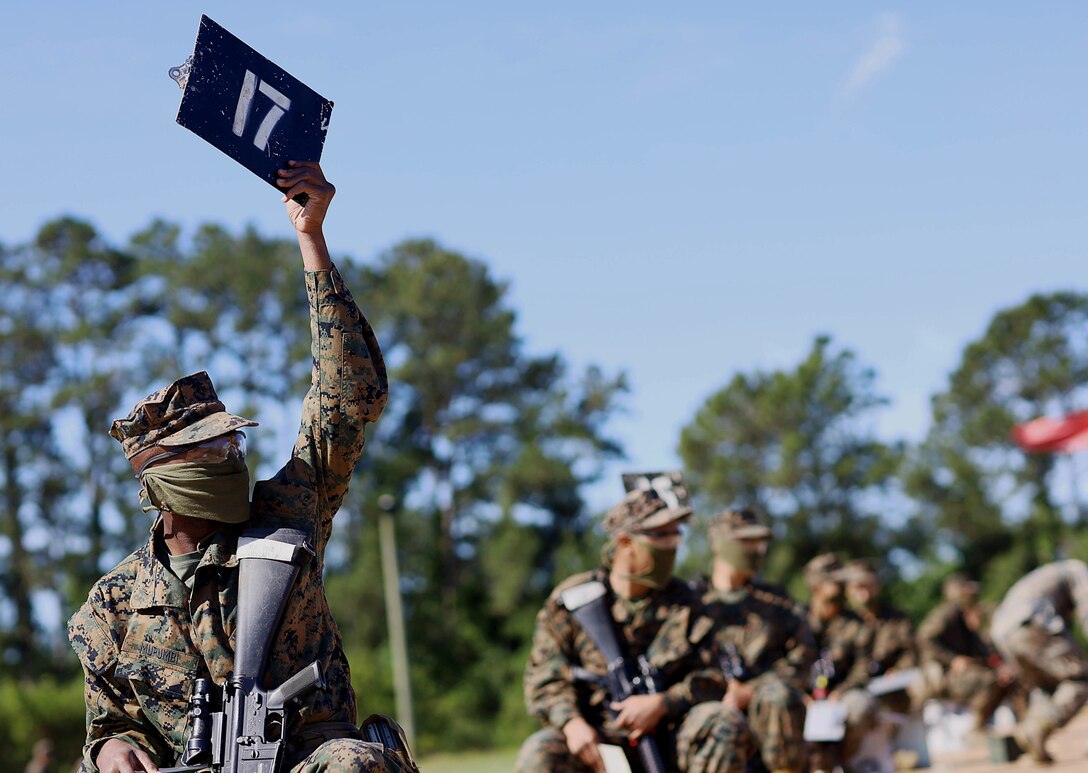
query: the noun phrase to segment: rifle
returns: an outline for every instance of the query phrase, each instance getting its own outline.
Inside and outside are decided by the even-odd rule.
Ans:
[[[302,531],[283,529],[248,529],[238,539],[239,579],[235,668],[222,687],[218,711],[210,711],[212,683],[208,678],[197,679],[189,701],[189,734],[179,767],[161,768],[161,773],[190,773],[207,770],[217,773],[278,773],[282,765],[288,704],[325,685],[319,661],[312,662],[273,690],[264,689],[263,680],[273,636],[279,626],[290,588],[294,584],[304,553],[314,553]]]
[[[727,682],[736,681],[742,683],[748,681],[751,677],[749,670],[745,664],[735,644],[730,641],[723,646],[724,651],[719,658],[719,664]]]
[[[606,685],[612,702],[620,702],[634,695],[656,694],[660,692],[656,672],[643,655],[632,661],[624,653],[616,632],[608,601],[610,595],[606,586],[601,581],[592,581],[568,589],[560,594],[560,601],[573,615],[604,656],[608,664],[606,676],[599,676],[578,667],[574,669],[575,677]],[[666,769],[655,738],[652,734],[645,734],[637,740],[638,756],[646,773],[665,773]]]

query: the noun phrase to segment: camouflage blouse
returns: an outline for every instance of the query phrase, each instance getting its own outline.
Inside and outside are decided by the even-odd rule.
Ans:
[[[801,692],[806,691],[811,666],[817,655],[812,633],[802,611],[783,590],[758,581],[751,581],[740,589],[724,591],[704,586],[703,600],[709,615],[715,620],[715,638],[720,651],[729,643],[735,646],[752,681],[756,683],[773,675]]]
[[[82,771],[97,771],[93,761],[105,740],[118,737],[147,751],[159,766],[171,765],[183,748],[188,698],[195,678],[208,675],[221,686],[233,669],[238,581],[237,537],[246,527],[287,526],[309,532],[316,554],[303,565],[271,650],[265,684],[277,685],[313,660],[321,661],[328,687],[303,699],[297,723],[356,722],[356,702],[339,631],[331,615],[322,584],[323,555],[334,517],[348,489],[350,476],[363,451],[365,423],[378,419],[387,399],[386,369],[375,336],[335,269],[306,273],[314,365],[312,383],[304,401],[301,428],[290,459],[273,478],[256,483],[249,522],[220,528],[213,536],[197,568],[192,593],[164,566],[161,527],[156,526],[147,542],[94,584],[87,601],[69,621],[69,637],[85,671],[87,734]]]
[[[685,584],[675,578],[663,589],[634,602],[616,596],[611,607],[621,644],[631,658],[643,654],[659,674],[660,686],[666,697],[666,722],[678,720],[696,703],[720,699],[725,693],[725,681],[712,656],[712,622],[700,613],[699,597]],[[523,680],[528,711],[548,725],[560,730],[572,717],[581,716],[613,740],[624,736],[615,730],[606,708],[609,700],[604,686],[572,678],[572,668],[577,665],[600,676],[608,672],[604,656],[568,610],[558,601],[561,591],[592,580],[607,582],[607,573],[601,569],[572,576],[557,587],[537,616],[533,645]]]

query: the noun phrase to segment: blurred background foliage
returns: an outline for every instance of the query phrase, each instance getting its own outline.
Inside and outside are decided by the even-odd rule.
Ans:
[[[376,520],[380,498],[395,520],[408,635],[419,752],[514,746],[535,728],[522,705],[521,681],[536,612],[557,581],[598,563],[602,538],[586,492],[625,457],[610,428],[629,388],[624,375],[591,366],[576,372],[560,353],[529,353],[522,342],[507,286],[480,261],[424,239],[403,241],[368,263],[340,255],[338,265],[379,335],[393,382],[388,411],[368,435],[368,449],[337,523],[327,562],[327,592],[343,632],[363,712],[395,712]],[[109,244],[87,222],[64,217],[44,225],[32,243],[0,247],[0,766],[20,770],[37,738],[52,738],[60,760],[75,760],[83,738],[82,680],[63,627],[96,579],[147,537],[128,465],[104,430],[139,398],[183,374],[208,368],[231,409],[262,421],[249,440],[257,478],[272,474],[291,444],[310,370],[306,301],[295,243],[207,224],[187,238],[176,225],[156,220],[121,247]],[[875,371],[847,346],[820,335],[795,367],[733,374],[699,406],[676,440],[678,454],[698,507],[679,571],[690,578],[706,571],[710,554],[702,526],[719,509],[738,504],[757,506],[770,517],[775,535],[767,576],[800,592],[800,566],[819,551],[882,559],[890,599],[918,620],[938,601],[941,579],[957,569],[983,580],[985,597],[996,600],[1026,570],[1059,556],[1088,556],[1088,510],[1081,504],[1073,458],[1022,454],[1009,439],[1015,422],[1086,408],[1088,296],[1058,291],[997,312],[979,339],[968,344],[942,392],[933,397],[931,425],[920,443],[881,439],[875,429],[884,398]]]

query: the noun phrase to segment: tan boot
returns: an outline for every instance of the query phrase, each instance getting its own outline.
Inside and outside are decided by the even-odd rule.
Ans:
[[[1018,724],[1014,732],[1014,738],[1022,750],[1027,753],[1038,764],[1049,764],[1055,761],[1047,752],[1045,748],[1045,742],[1052,729],[1049,725],[1027,717],[1022,723]]]

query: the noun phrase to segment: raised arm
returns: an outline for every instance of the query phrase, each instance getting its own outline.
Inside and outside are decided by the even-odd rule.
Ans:
[[[365,425],[378,419],[386,403],[388,383],[381,351],[373,332],[330,259],[322,228],[335,188],[325,178],[318,164],[313,162],[291,162],[279,173],[288,215],[295,228],[303,260],[310,317],[313,368],[310,388],[304,400],[300,431],[291,460],[272,481],[259,483],[254,492],[254,505],[316,521],[318,547],[323,547],[331,531],[331,521],[346,495],[351,476],[363,450]],[[308,199],[304,208],[292,199],[304,192]],[[311,502],[307,490],[317,497]]]

